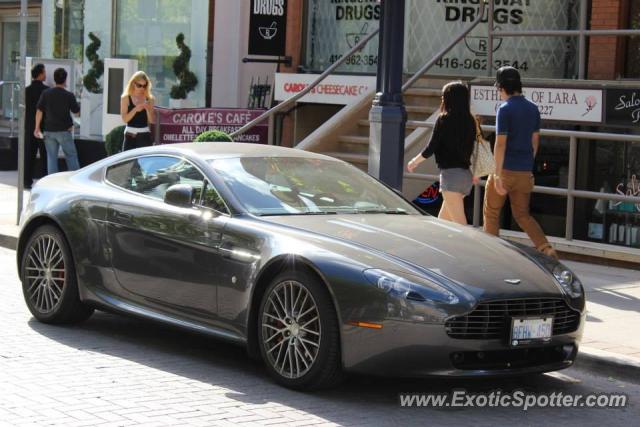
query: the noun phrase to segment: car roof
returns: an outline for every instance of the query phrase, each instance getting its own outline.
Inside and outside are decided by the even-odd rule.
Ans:
[[[174,144],[158,145],[135,150],[136,153],[141,155],[158,154],[164,153],[169,154],[181,154],[194,156],[206,161],[225,158],[246,157],[293,157],[332,160],[337,161],[337,159],[327,156],[297,149],[268,145],[247,143],[215,142],[208,142],[204,143],[178,143]],[[128,152],[133,154],[134,150]]]

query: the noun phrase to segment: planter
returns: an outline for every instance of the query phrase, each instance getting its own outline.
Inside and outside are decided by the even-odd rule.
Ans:
[[[94,136],[101,136],[102,132],[103,94],[94,94],[84,89],[82,97],[81,112],[81,125],[80,134],[85,137]]]
[[[173,109],[190,108],[193,106],[191,101],[187,99],[169,99],[169,107]]]

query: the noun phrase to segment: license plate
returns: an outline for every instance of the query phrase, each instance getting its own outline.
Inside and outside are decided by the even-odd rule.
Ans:
[[[511,345],[516,346],[531,343],[537,341],[549,341],[552,335],[553,325],[553,317],[522,318],[512,317],[511,334]]]

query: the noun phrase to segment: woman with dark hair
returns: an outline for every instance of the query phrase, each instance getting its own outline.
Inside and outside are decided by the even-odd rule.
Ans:
[[[407,166],[408,172],[413,172],[418,165],[433,155],[440,172],[440,190],[444,199],[438,218],[466,225],[467,223],[463,200],[470,192],[473,184],[473,177],[470,171],[470,164],[476,138],[476,122],[470,110],[470,93],[468,88],[462,81],[455,81],[444,86],[442,93],[442,102],[440,108],[440,114],[437,120],[430,140],[425,150],[410,161]]]

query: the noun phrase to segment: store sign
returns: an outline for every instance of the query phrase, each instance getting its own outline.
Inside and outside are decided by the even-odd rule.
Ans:
[[[248,55],[286,56],[286,29],[287,5],[286,0],[251,0],[251,7]]]
[[[572,75],[575,71],[575,57],[576,46],[573,40],[567,41],[559,37],[494,37],[492,63],[488,64],[489,44],[488,31],[489,11],[487,5],[480,24],[460,42],[439,59],[428,73],[461,76],[474,76],[492,74],[501,66],[513,66],[529,77],[564,78]],[[478,16],[482,0],[407,0],[407,17],[405,65],[410,73],[415,72],[460,33],[471,25]],[[563,0],[490,0],[494,3],[493,18],[494,31],[557,30],[575,29],[578,21],[578,2]]]
[[[598,124],[603,122],[603,90],[592,90],[565,88],[551,88],[525,87],[522,92],[527,98],[537,104],[543,120],[551,120]],[[498,108],[503,103],[497,90],[492,86],[471,85],[471,102],[474,113],[484,116],[495,116]]]
[[[189,109],[175,109],[155,108],[159,115],[160,137],[158,143],[162,144],[192,142],[201,132],[216,129],[230,134],[238,130],[244,125],[262,114],[265,110],[211,108]],[[268,144],[268,121],[259,124],[247,132],[234,138],[235,142],[242,142]]]
[[[616,125],[630,127],[640,127],[640,89],[608,89],[607,94],[606,123],[609,125]]]
[[[344,105],[349,104],[364,95],[374,90],[376,86],[376,80],[375,76],[357,76],[331,75],[325,79],[308,94],[301,98],[300,102]],[[307,88],[311,83],[317,79],[319,75],[313,74],[299,74],[277,73],[275,77],[275,100],[280,101],[285,100]]]
[[[355,46],[365,37],[378,28],[381,14],[381,6],[379,0],[308,0],[306,51],[305,66],[311,70],[316,71],[323,71],[330,65],[338,60],[347,52]],[[378,41],[375,37],[365,45],[363,49],[347,58],[339,70],[344,72],[375,73],[377,69],[378,57]]]

